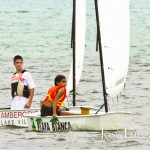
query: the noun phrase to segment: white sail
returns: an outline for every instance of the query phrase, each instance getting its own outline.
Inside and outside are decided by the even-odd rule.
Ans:
[[[75,27],[76,33],[75,31],[76,36],[75,39],[76,43],[75,41],[76,53],[76,61],[75,59],[76,63],[76,88],[78,84],[81,77],[82,70],[83,66],[84,55],[85,47],[85,38],[86,22],[86,0],[76,0],[76,23]],[[70,72],[67,84],[67,96],[69,93],[69,91],[73,89],[73,75],[72,71],[73,73],[72,67],[73,69],[73,65],[71,64]]]
[[[129,24],[130,26],[129,17],[129,0],[99,0],[98,4],[99,14],[100,23],[101,35],[102,48],[103,54],[104,68],[106,87],[106,92],[112,97],[116,97],[120,92],[124,85],[128,70],[129,60],[129,53],[130,29]]]

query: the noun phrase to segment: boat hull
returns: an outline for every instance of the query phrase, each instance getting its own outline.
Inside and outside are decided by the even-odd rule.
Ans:
[[[25,115],[28,114],[36,113],[40,113],[40,108],[32,108],[28,109],[16,110],[12,110],[9,108],[3,108],[5,109],[0,109],[0,126],[4,126],[8,125],[10,126],[12,125],[22,127],[28,127],[27,119],[26,119]],[[71,106],[73,107],[69,107],[69,109],[74,111],[75,110],[79,111],[80,109],[80,107],[76,106]],[[95,110],[95,112],[97,108],[92,108],[91,106],[91,110]]]
[[[88,115],[80,115],[62,116],[58,116],[58,120],[56,120],[55,125],[52,121],[53,119],[51,116],[41,117],[39,113],[35,113],[27,115],[26,114],[28,124],[29,126],[29,130],[40,131],[45,131],[49,132],[58,131],[66,131],[70,130],[75,131],[92,131],[111,130],[118,130],[125,129],[127,124],[127,121],[131,113],[129,112],[116,112],[102,113],[94,114],[93,112]]]
[[[31,109],[15,110],[8,109],[4,109],[0,110],[0,126],[12,125],[22,127],[28,127],[27,120],[25,116],[27,114],[37,113],[40,112],[40,108],[31,108]]]

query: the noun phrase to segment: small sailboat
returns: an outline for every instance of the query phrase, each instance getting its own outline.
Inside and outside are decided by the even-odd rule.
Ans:
[[[124,86],[128,70],[129,56],[129,0],[95,0],[95,7],[97,27],[97,51],[99,51],[100,57],[102,79],[102,83],[103,91],[105,112],[100,112],[100,108],[95,109],[88,106],[86,107],[81,106],[75,107],[76,104],[76,88],[80,78],[82,70],[84,54],[85,44],[85,36],[86,0],[73,0],[73,12],[72,35],[73,57],[73,62],[71,66],[71,71],[69,76],[69,80],[67,88],[68,94],[71,89],[73,92],[73,105],[74,107],[70,108],[70,112],[76,112],[81,113],[81,115],[63,116],[58,116],[58,118],[52,118],[52,116],[41,117],[39,113],[35,113],[26,115],[29,127],[30,130],[39,131],[49,131],[47,132],[58,131],[70,130],[89,131],[112,130],[117,130],[126,128],[128,118],[131,113],[123,111],[111,112],[108,110],[107,99],[108,95],[113,98],[117,96],[120,92]]]

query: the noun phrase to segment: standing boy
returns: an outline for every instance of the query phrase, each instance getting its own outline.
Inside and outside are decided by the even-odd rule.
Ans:
[[[11,82],[11,92],[13,100],[12,99],[11,109],[19,109],[30,108],[30,106],[31,106],[34,93],[35,84],[34,83],[32,77],[28,71],[27,70],[23,70],[23,59],[20,55],[16,55],[13,60],[14,65],[16,69],[16,73],[14,73]]]

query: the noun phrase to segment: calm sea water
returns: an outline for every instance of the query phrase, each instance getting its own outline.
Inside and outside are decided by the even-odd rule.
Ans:
[[[63,74],[68,77],[72,53],[72,49],[70,48],[71,34],[72,0],[43,0],[0,0],[0,93],[1,107],[9,107],[11,103],[10,88],[10,79],[12,74],[15,70],[12,60],[15,55],[19,54],[24,57],[24,68],[31,72],[36,85],[36,89],[32,107],[39,107],[39,101],[44,98],[45,95],[49,86],[53,85],[53,80],[56,75]],[[23,128],[1,127],[0,130],[1,137],[0,144],[0,149],[25,149],[29,148],[36,149],[47,149],[51,148],[56,149],[84,149],[123,150],[130,150],[137,149],[150,150],[150,119],[149,115],[150,99],[150,87],[149,83],[150,79],[150,61],[150,41],[149,43],[150,35],[150,0],[130,0],[131,30],[130,62],[126,85],[127,83],[126,89],[122,91],[121,96],[118,101],[116,99],[108,101],[110,110],[123,110],[133,112],[128,128],[128,138],[124,137],[124,131],[112,132],[113,133],[107,132],[106,137],[102,139],[102,132],[72,132],[50,133],[40,133],[30,132]],[[96,28],[94,4],[93,0],[87,0],[87,21],[86,44],[86,51],[83,71],[80,83],[77,92],[77,105],[86,105],[97,106],[103,103],[99,62],[99,56],[95,49],[96,33]]]

